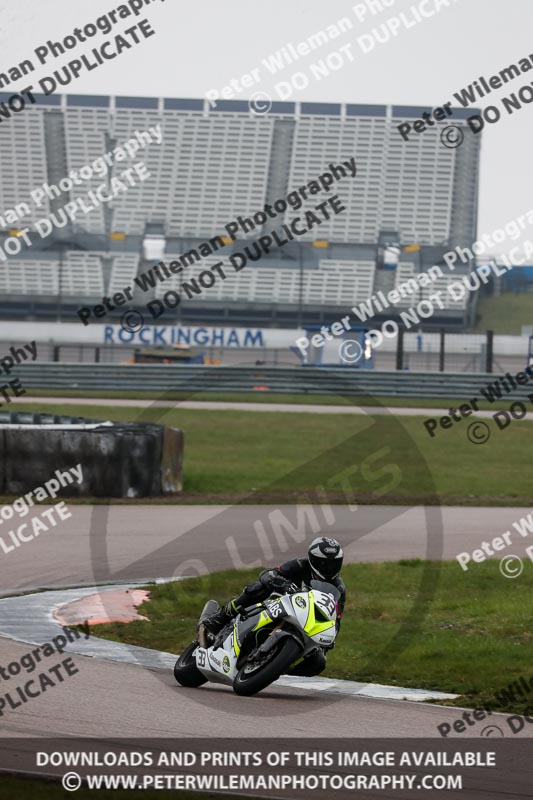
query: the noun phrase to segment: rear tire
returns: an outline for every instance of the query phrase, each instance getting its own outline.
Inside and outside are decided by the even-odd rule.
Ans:
[[[258,693],[279,678],[299,656],[301,652],[301,648],[295,640],[288,636],[284,636],[278,644],[275,655],[261,668],[256,672],[249,674],[245,674],[246,665],[240,669],[234,680],[233,686],[235,693],[241,696],[251,696]]]
[[[194,653],[198,646],[198,642],[194,642],[187,647],[179,657],[174,667],[174,677],[179,684],[186,687],[196,688],[206,683],[208,679],[201,673],[196,664]]]

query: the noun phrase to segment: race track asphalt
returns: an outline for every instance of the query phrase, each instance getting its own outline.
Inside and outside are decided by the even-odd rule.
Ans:
[[[315,519],[322,523],[322,531],[338,538],[344,545],[346,562],[393,561],[403,558],[453,559],[459,552],[470,551],[512,527],[512,523],[531,511],[526,508],[432,507],[376,506],[330,506],[326,525],[320,514],[320,507],[306,506],[294,506],[245,505],[229,506],[116,505],[106,506],[69,505],[71,518],[6,554],[0,551],[0,596],[38,588],[82,585],[116,581],[199,574],[228,568],[261,567],[300,555],[314,535],[311,523]],[[523,555],[528,539],[513,548],[513,555]],[[2,522],[0,533],[8,543],[7,529],[14,526]]]
[[[7,709],[1,719],[2,737],[137,737],[236,737],[247,738],[276,736],[309,738],[316,737],[441,737],[436,726],[447,721],[451,723],[461,717],[461,710],[411,702],[372,699],[365,697],[350,698],[289,687],[272,687],[253,698],[239,698],[230,688],[211,685],[190,689],[177,686],[171,672],[71,655],[79,671],[40,696],[13,710]],[[1,664],[20,659],[30,648],[23,644],[1,639]],[[486,723],[476,722],[469,735],[479,735]],[[504,716],[493,714],[489,721],[504,726]],[[59,663],[61,657],[50,657],[50,663]],[[521,735],[532,736],[528,729],[527,725]]]
[[[195,690],[178,688],[171,673],[135,666],[74,656],[80,672],[19,709],[6,711],[2,719],[3,735],[14,736],[198,736],[340,736],[436,737],[439,722],[457,719],[461,712],[436,706],[361,697],[341,698],[302,689],[273,687],[255,699],[238,698],[229,688],[212,686]],[[284,552],[272,534],[262,549],[253,529],[258,518],[266,524],[274,507],[260,506],[219,507],[215,506],[113,506],[71,506],[72,518],[56,529],[0,557],[0,576],[3,595],[41,587],[53,587],[186,574],[276,562],[300,553],[304,545],[291,540]],[[365,506],[353,511],[345,506],[333,507],[335,519],[328,531],[343,541],[348,561],[380,561],[408,557],[425,557],[428,552],[427,521],[430,527],[429,543],[442,513],[445,543],[439,557],[451,558],[459,551],[469,549],[509,528],[528,509],[508,508],[431,508],[428,521],[422,508]],[[0,665],[21,657],[28,646],[4,638],[0,640]],[[281,506],[288,519],[296,520],[294,506]],[[527,725],[522,735],[530,735]]]
[[[438,417],[447,412],[444,399],[441,411],[437,408],[381,406],[333,405],[322,404],[272,403],[227,401],[163,400],[124,399],[53,397],[21,397],[13,401],[13,405],[20,404],[70,405],[151,408],[179,408],[195,410],[236,410],[246,412],[272,412],[327,414],[350,414],[375,416],[382,415]],[[474,411],[474,416],[491,419],[494,412],[487,410]]]

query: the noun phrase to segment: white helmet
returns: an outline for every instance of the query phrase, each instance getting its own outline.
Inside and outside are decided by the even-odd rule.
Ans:
[[[313,575],[322,580],[329,581],[333,580],[339,575],[343,562],[343,551],[341,545],[336,539],[327,537],[317,537],[310,545],[308,551],[308,559]]]

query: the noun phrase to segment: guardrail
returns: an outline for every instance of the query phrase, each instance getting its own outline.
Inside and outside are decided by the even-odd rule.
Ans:
[[[128,365],[63,363],[48,363],[20,364],[9,376],[20,378],[24,387],[36,389],[153,391],[160,392],[176,391],[188,393],[211,392],[237,393],[248,392],[270,392],[274,394],[323,394],[328,395],[434,398],[454,398],[467,400],[480,395],[481,388],[498,380],[498,374],[484,374],[466,375],[462,373],[360,371],[352,368],[306,368],[302,367],[274,368],[193,365],[189,366],[136,364]],[[502,391],[502,398],[525,398],[533,392],[533,380],[509,394]]]

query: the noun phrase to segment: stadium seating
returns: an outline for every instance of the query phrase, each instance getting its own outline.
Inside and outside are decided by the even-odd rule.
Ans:
[[[89,165],[109,150],[108,141],[109,119],[108,112],[102,109],[69,107],[65,112],[65,122],[67,161],[68,171],[77,170],[85,165]],[[106,228],[104,214],[105,206],[99,205],[87,214],[80,215],[76,221],[77,227],[84,231],[95,234],[103,234]],[[72,201],[84,196],[90,191],[94,190],[106,180],[95,173],[89,180],[85,180],[79,185],[75,184],[70,192]]]
[[[404,292],[405,296],[396,304],[399,308],[415,306],[421,299],[429,299],[429,296],[440,291],[442,293],[441,298],[446,308],[451,309],[465,309],[467,305],[467,296],[460,299],[456,299],[447,291],[450,284],[458,280],[458,275],[451,274],[449,275],[444,274],[442,277],[437,277],[428,287],[420,287],[418,291],[411,293]],[[396,272],[396,279],[395,288],[415,277],[418,273],[414,265],[409,263],[400,262]]]
[[[137,274],[139,262],[139,256],[134,254],[121,254],[113,258],[112,265],[110,283],[108,290],[108,294],[112,294],[120,291],[129,286],[133,286],[133,280]]]
[[[239,215],[250,215],[290,191],[306,184],[329,168],[355,157],[358,176],[344,178],[333,187],[347,209],[320,225],[319,237],[338,248],[329,258],[318,259],[309,244],[317,235],[317,229],[302,237],[305,244],[302,275],[298,262],[289,267],[283,259],[252,264],[190,300],[274,304],[347,307],[365,300],[384,284],[373,259],[361,254],[376,246],[382,231],[397,231],[402,243],[436,247],[453,240],[455,220],[461,219],[462,234],[475,236],[476,169],[466,187],[464,158],[477,158],[477,150],[459,154],[442,146],[438,126],[406,144],[396,129],[402,119],[421,115],[421,108],[307,103],[274,103],[269,115],[253,115],[244,101],[220,101],[214,110],[203,100],[68,95],[45,100],[0,128],[1,206],[4,211],[29,198],[32,189],[52,180],[64,166],[64,174],[88,165],[141,132],[160,125],[163,142],[145,145],[134,157],[114,164],[114,175],[142,159],[151,176],[111,202],[79,216],[64,240],[80,250],[66,249],[60,263],[59,252],[22,254],[0,265],[0,287],[5,295],[82,297],[89,301],[131,286],[141,264],[139,241],[149,224],[155,225],[186,253],[192,239],[206,239],[223,233],[224,226]],[[182,280],[221,260],[213,255],[155,288],[157,298],[170,289],[179,291]],[[96,174],[61,197],[67,202],[97,188],[106,179]],[[39,209],[33,207],[20,224],[0,224],[5,234],[12,228],[30,224],[50,213],[47,199]],[[288,209],[275,223],[281,225],[325,198],[310,195],[301,210]],[[134,248],[114,244],[112,250],[105,250],[111,231],[123,237],[138,237]],[[418,266],[401,261],[396,272],[396,286],[418,272]],[[446,297],[447,308],[462,311],[467,302]],[[449,281],[443,277],[433,285],[445,289]]]
[[[0,265],[0,291],[4,295],[15,295],[54,296],[58,295],[59,277],[58,262],[50,260],[38,260],[14,259]]]
[[[77,251],[66,251],[63,256],[61,270],[59,257],[24,259],[11,259],[5,264],[0,264],[0,290],[3,294],[14,295],[69,296],[97,301],[107,293],[117,292],[132,284],[137,271],[139,257],[133,254],[118,255],[111,258],[111,277],[107,287],[103,266],[103,253],[85,253]]]
[[[26,113],[15,117],[7,124],[0,125],[0,166],[2,178],[0,182],[0,217],[4,218],[8,209],[14,210],[17,204],[28,203],[31,212],[20,216],[16,224],[6,222],[3,229],[20,228],[27,226],[48,214],[49,206],[46,197],[40,208],[31,202],[31,192],[42,185],[47,179],[44,129],[42,113]]]
[[[227,279],[217,281],[212,288],[203,290],[201,296],[192,295],[191,299],[198,301],[201,297],[209,300],[255,302],[289,304],[298,304],[300,297],[300,272],[299,268],[263,267],[251,265],[239,272],[226,271]],[[304,269],[302,273],[302,298],[305,303],[316,305],[344,306],[352,302],[362,302],[371,296],[374,281],[375,263],[368,261],[346,261],[322,259],[317,270]],[[182,273],[158,284],[155,297],[161,297],[170,289],[180,292],[181,284],[218,262],[220,258],[208,257]],[[168,254],[165,260],[170,261],[177,258],[178,254]]]
[[[117,112],[113,130],[115,141],[121,142],[133,136],[136,130],[145,130],[160,123],[164,140],[161,145],[152,144],[137,154],[145,163],[151,176],[133,192],[128,192],[113,202],[113,228],[132,234],[143,234],[147,222],[163,224],[168,235],[183,237],[210,237],[220,233],[228,222],[239,214],[262,207],[265,202],[266,180],[269,165],[272,125],[269,120],[259,121],[244,115],[219,115],[213,119],[204,117],[200,112],[170,110],[160,114],[122,109]]]

